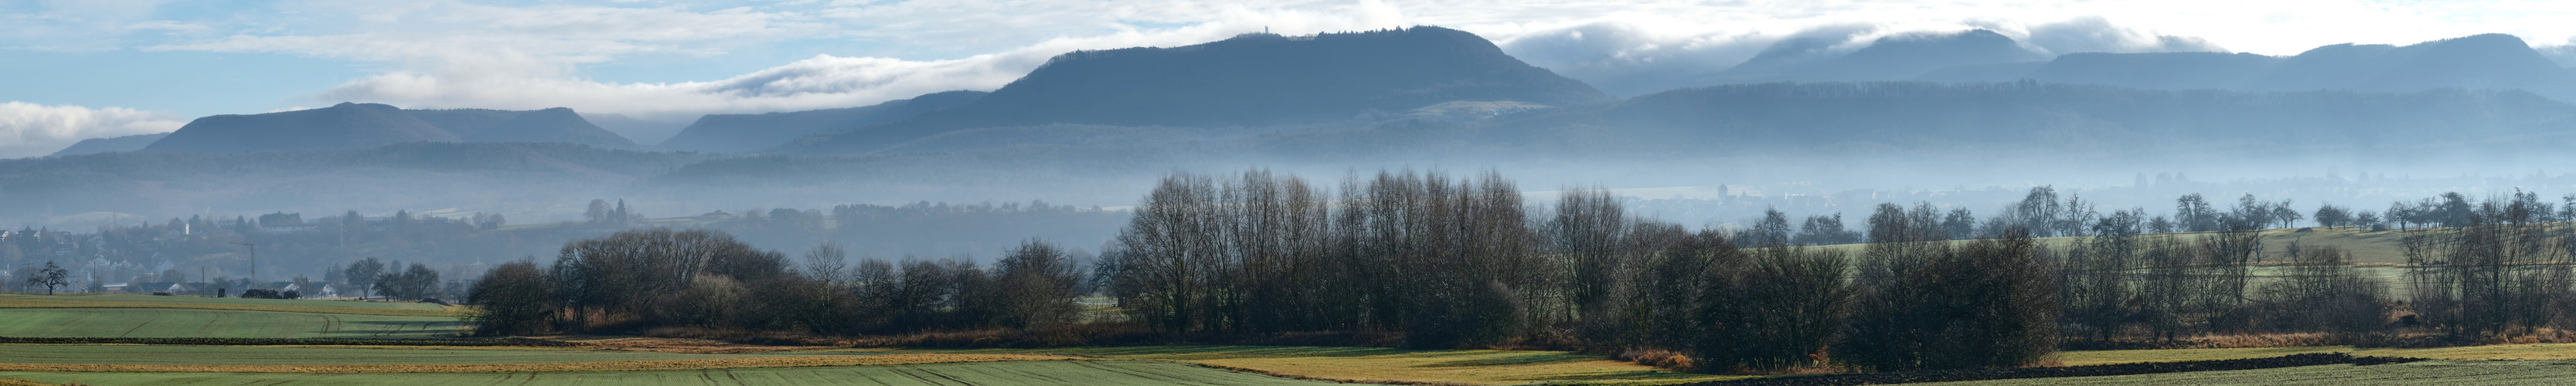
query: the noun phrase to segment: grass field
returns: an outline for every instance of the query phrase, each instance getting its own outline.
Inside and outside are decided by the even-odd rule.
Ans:
[[[817,385],[1127,385],[1144,386],[1181,385],[1324,385],[1333,383],[1296,380],[1240,373],[1163,361],[1026,361],[908,365],[598,372],[435,373],[362,374],[244,373],[135,373],[0,372],[0,377],[51,383],[78,383],[108,385],[189,385],[212,384],[309,385],[509,384],[516,385],[755,385],[778,384]]]
[[[1662,384],[1729,379],[1745,377],[1670,372],[1628,362],[1614,361],[1600,356],[1548,351],[1452,350],[1413,350],[1378,348],[1245,346],[1145,346],[1137,347],[961,350],[941,350],[936,352],[980,353],[1018,353],[1074,355],[1114,359],[1178,361],[1272,373],[1336,380],[1426,382],[1490,385],[1541,383],[1616,384]],[[913,352],[925,350],[886,350],[886,352]]]
[[[428,317],[453,317],[458,315],[454,310],[434,304],[412,303],[260,299],[216,298],[185,296],[161,296],[118,294],[72,294],[50,295],[0,294],[0,308],[162,308],[261,311]]]
[[[499,348],[447,349],[318,347],[135,345],[0,345],[0,363],[64,364],[205,365],[363,365],[549,363],[696,359],[753,358],[828,355],[873,355],[878,353],[796,352],[747,354],[685,354],[660,352],[581,349]]]
[[[2060,359],[2066,365],[2087,365],[2094,364],[2260,358],[2304,353],[2345,352],[2363,356],[2384,356],[2455,360],[2576,360],[2576,344],[2514,344],[2500,345],[2434,348],[2368,348],[2358,349],[2347,346],[2313,347],[2196,349],[2074,351],[2060,352]]]
[[[464,331],[466,324],[454,317],[435,317],[171,308],[0,308],[0,336],[21,337],[168,337],[355,338],[421,338],[455,336]]]
[[[2217,386],[2336,385],[2340,386],[2387,385],[2561,385],[2576,381],[2576,362],[2562,361],[2425,361],[2410,363],[2367,366],[2334,365],[2252,370],[2198,372],[2097,377],[2049,378],[2016,380],[1938,383],[1931,385],[2174,385]]]

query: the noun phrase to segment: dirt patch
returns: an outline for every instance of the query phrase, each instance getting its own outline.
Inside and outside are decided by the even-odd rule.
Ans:
[[[2267,358],[2147,363],[2135,363],[2061,367],[1975,369],[1777,377],[1695,383],[1689,385],[1831,386],[1945,382],[2040,378],[2080,377],[2260,369],[2343,364],[2368,365],[2414,362],[2422,358],[2357,357],[2344,353],[2310,353]]]
[[[0,371],[96,372],[209,372],[232,373],[453,373],[684,370],[752,368],[895,365],[943,363],[1057,360],[1078,360],[1082,358],[1044,355],[997,354],[897,354],[893,355],[849,355],[748,358],[657,360],[555,363],[501,364],[401,365],[120,365],[98,364],[0,364]]]

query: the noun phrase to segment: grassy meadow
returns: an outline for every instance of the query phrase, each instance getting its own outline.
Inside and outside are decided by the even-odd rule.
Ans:
[[[159,296],[124,294],[60,294],[56,295],[0,294],[0,309],[35,308],[160,308],[283,312],[453,318],[459,315],[454,308],[424,303],[370,302],[305,300],[221,298],[186,296]]]
[[[162,338],[189,337],[243,338],[429,338],[458,336],[467,329],[466,323],[452,317],[383,316],[379,315],[157,308],[16,308],[0,310],[0,336],[57,338],[69,337]]]
[[[1285,385],[1330,383],[1296,378],[1490,385],[1544,383],[1605,384],[1661,384],[1732,378],[1671,372],[1591,355],[1544,351],[1422,350],[1329,347],[1173,346],[1015,350],[799,350],[756,353],[708,354],[575,348],[477,347],[338,347],[0,344],[0,379],[24,379],[43,383],[138,384],[258,383],[269,384],[396,384],[490,382],[545,384],[833,384],[864,385],[958,384]],[[453,337],[465,328],[453,310],[430,304],[87,294],[79,295],[0,295],[0,337]],[[1017,360],[1005,362],[912,364],[863,364],[871,358],[956,355],[978,356],[1059,355],[1087,360]],[[634,371],[566,371],[625,367]]]
[[[2249,370],[2195,372],[2096,377],[2050,378],[1941,383],[1935,385],[2190,385],[2195,386],[2362,385],[2564,385],[2576,378],[2576,362],[2564,361],[2449,361],[2445,360],[2365,366],[2335,365]]]
[[[1215,346],[1144,346],[1140,347],[1083,347],[1032,349],[934,350],[858,350],[892,352],[1016,353],[1070,355],[1109,359],[1174,361],[1312,378],[1369,383],[1438,383],[1488,385],[1531,384],[1664,384],[1745,378],[1741,377],[1672,372],[1595,355],[1548,351],[1465,350],[1419,350],[1347,347]]]
[[[1035,361],[859,366],[591,372],[587,371],[451,373],[238,373],[136,372],[90,373],[0,371],[0,377],[51,383],[77,383],[108,385],[186,385],[209,384],[316,385],[510,384],[517,385],[752,385],[775,384],[816,385],[996,385],[1133,385],[1137,386],[1188,385],[1326,385],[1334,383],[1263,376],[1164,361]]]

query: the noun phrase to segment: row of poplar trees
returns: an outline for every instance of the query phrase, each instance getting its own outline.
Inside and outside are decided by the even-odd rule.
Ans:
[[[1147,196],[1130,224],[1102,254],[1098,274],[1130,318],[1167,333],[1263,334],[1314,331],[1400,332],[1408,345],[1430,349],[1560,341],[1595,349],[1688,351],[1700,370],[1718,372],[1806,367],[1830,358],[1835,364],[1881,370],[2029,365],[2056,349],[2060,290],[2048,253],[2021,228],[2002,227],[1972,241],[1954,243],[1931,209],[1884,211],[1872,219],[1871,244],[1855,257],[1849,250],[1792,246],[1783,232],[1691,231],[1679,225],[1631,216],[1604,190],[1566,190],[1552,206],[1530,205],[1512,181],[1490,172],[1467,178],[1408,171],[1349,176],[1331,191],[1296,176],[1254,170],[1233,175],[1171,174]]]

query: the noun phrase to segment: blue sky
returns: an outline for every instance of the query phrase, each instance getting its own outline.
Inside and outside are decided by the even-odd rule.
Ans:
[[[1831,33],[1858,42],[1892,33],[1992,28],[2052,52],[2173,50],[2165,37],[2201,39],[2198,48],[2287,55],[2320,45],[2351,42],[2401,44],[2481,33],[2509,33],[2561,53],[2576,33],[2576,7],[2548,1],[2367,1],[2345,0],[2223,1],[1793,1],[1619,2],[1376,1],[952,0],[614,1],[300,1],[0,0],[0,157],[39,156],[83,138],[167,131],[203,115],[265,112],[357,101],[421,108],[572,108],[675,121],[710,113],[778,111],[856,106],[943,90],[996,88],[1054,55],[1072,50],[1192,44],[1265,28],[1291,34],[1426,25],[1458,28],[1485,36],[1526,61],[1609,88],[1665,74],[1722,69],[1783,37]]]

